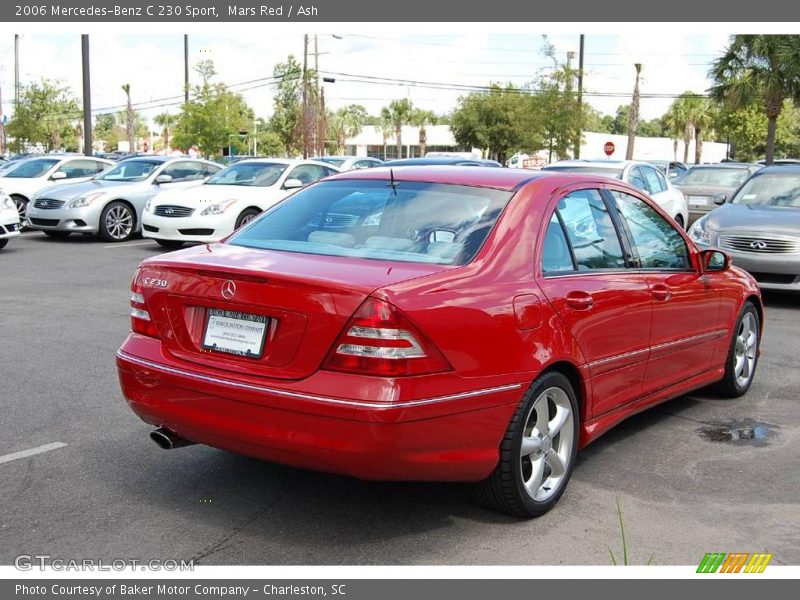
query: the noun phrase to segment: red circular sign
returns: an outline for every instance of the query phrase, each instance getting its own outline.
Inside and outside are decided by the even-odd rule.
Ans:
[[[614,152],[615,150],[615,146],[613,142],[609,141],[605,143],[604,148],[604,152],[607,156],[611,156]]]

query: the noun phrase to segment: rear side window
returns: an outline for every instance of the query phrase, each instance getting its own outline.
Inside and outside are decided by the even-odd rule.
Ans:
[[[558,216],[554,211],[547,228],[542,253],[542,270],[545,275],[566,271],[574,271],[575,269],[570,250],[564,230],[558,218]]]
[[[513,194],[507,191],[447,184],[437,184],[402,181],[391,187],[387,181],[357,180],[322,181],[294,194],[265,213],[230,239],[229,244],[263,249],[384,260],[461,265],[471,261],[493,228]]]
[[[598,190],[581,190],[570,193],[560,200],[557,206],[557,211],[566,231],[569,242],[574,254],[577,270],[608,269],[626,268],[622,247],[615,227],[606,205]]]
[[[671,269],[689,269],[688,249],[683,238],[670,223],[653,208],[640,199],[622,192],[612,191],[618,210],[625,222],[632,237],[632,241],[638,253],[642,268]]]

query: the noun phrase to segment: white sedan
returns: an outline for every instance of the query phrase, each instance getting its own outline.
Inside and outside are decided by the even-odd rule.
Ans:
[[[20,235],[20,222],[16,206],[13,200],[4,193],[0,192],[0,249],[4,248],[7,244],[9,239]]]
[[[680,227],[685,229],[688,224],[689,215],[687,199],[682,192],[672,185],[658,168],[646,162],[631,160],[579,160],[558,161],[547,166],[542,170],[584,173],[590,173],[618,179],[627,182],[649,194],[656,203],[676,221]]]
[[[177,191],[163,192],[147,204],[142,218],[143,236],[154,240],[163,247],[177,248],[187,242],[205,243],[218,241],[226,236],[287,196],[295,190],[337,172],[335,167],[318,161],[264,158],[244,160],[231,165],[210,178],[204,184]]]
[[[87,181],[102,172],[114,163],[108,160],[80,155],[44,155],[37,157],[22,159],[4,169],[0,177],[0,189],[14,201],[21,221],[24,222],[29,201],[35,193],[47,186],[76,183]]]

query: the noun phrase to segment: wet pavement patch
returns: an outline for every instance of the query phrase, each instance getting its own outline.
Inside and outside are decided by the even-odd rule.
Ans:
[[[775,427],[769,424],[748,420],[740,420],[728,422],[716,422],[708,424],[699,429],[700,435],[708,441],[719,442],[726,442],[736,444],[745,444],[749,443],[759,445],[765,444],[769,438],[773,436]]]

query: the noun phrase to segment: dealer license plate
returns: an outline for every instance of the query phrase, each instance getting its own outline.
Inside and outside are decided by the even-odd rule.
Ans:
[[[690,195],[688,198],[690,204],[697,205],[710,205],[710,198],[706,196],[696,196]]]
[[[203,341],[203,348],[216,351],[255,359],[260,358],[263,352],[266,336],[266,332],[269,319],[265,316],[211,308],[208,311],[208,319]]]

